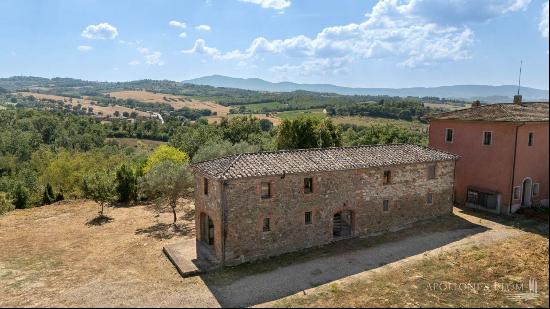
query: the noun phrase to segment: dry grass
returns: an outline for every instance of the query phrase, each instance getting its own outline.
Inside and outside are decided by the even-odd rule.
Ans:
[[[209,295],[208,289],[199,278],[182,279],[161,251],[164,245],[182,239],[194,237],[194,229],[190,216],[184,216],[176,230],[172,229],[169,212],[158,216],[144,205],[127,208],[108,208],[105,213],[113,220],[99,225],[87,224],[97,217],[98,207],[95,203],[87,201],[75,201],[26,210],[17,210],[0,218],[0,307],[19,306],[31,307],[68,306],[92,307],[105,306],[186,306],[217,305],[214,298],[202,298]],[[183,215],[185,210],[180,209],[178,214]]]
[[[280,124],[282,120],[280,118],[272,116],[267,116],[264,114],[231,114],[226,116],[230,118],[241,116],[251,116],[258,119],[266,119],[270,121],[276,126]],[[206,117],[206,118],[210,124],[218,123],[221,121],[222,117],[218,116],[208,116],[210,117]]]
[[[20,95],[25,96],[33,96],[39,99],[48,99],[64,101],[66,105],[69,104],[76,107],[79,103],[84,108],[92,107],[94,114],[98,114],[100,112],[105,116],[109,115],[113,115],[116,110],[121,114],[124,112],[129,112],[127,113],[136,112],[140,116],[145,117],[149,117],[149,113],[126,107],[117,105],[104,107],[91,103],[94,101],[87,99],[81,99],[73,98],[71,102],[71,98],[62,96],[45,94],[29,92],[19,92]]]
[[[147,103],[161,103],[168,104],[175,109],[180,109],[184,107],[194,109],[207,109],[217,113],[220,116],[224,116],[228,114],[230,108],[213,102],[203,101],[199,101],[181,96],[160,93],[156,93],[139,90],[133,90],[129,91],[118,91],[109,93],[110,96],[121,99],[132,99]]]
[[[314,293],[306,295],[295,295],[274,303],[274,306],[291,307],[499,307],[548,307],[548,235],[526,232],[502,242],[495,242],[489,245],[475,245],[463,250],[456,250],[395,267],[390,267],[352,281],[344,282],[336,282],[322,287]],[[507,297],[518,292],[528,292],[529,277],[538,280],[538,297],[531,300],[514,300]]]

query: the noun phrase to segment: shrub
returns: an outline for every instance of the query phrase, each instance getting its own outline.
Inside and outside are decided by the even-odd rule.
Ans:
[[[116,174],[116,189],[118,196],[118,201],[125,203],[135,200],[137,196],[137,176],[135,170],[127,165],[123,164],[117,169]]]
[[[12,210],[16,208],[15,207],[11,200],[11,199],[8,198],[8,194],[4,192],[0,192],[0,215],[7,213],[7,212]]]
[[[15,208],[19,209],[23,209],[28,207],[29,193],[28,189],[21,183],[18,183],[15,187],[13,194],[13,196]]]
[[[55,200],[55,196],[53,190],[53,189],[50,183],[47,183],[43,194],[42,203],[44,205],[48,205],[54,202]]]

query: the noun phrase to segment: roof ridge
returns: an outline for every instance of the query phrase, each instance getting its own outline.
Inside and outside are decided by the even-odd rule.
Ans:
[[[342,149],[366,148],[378,147],[385,146],[383,147],[392,146],[405,145],[420,146],[420,145],[409,143],[393,143],[389,144],[373,144],[365,145],[343,146],[319,147],[312,148],[290,149],[285,149],[269,151],[248,152],[244,152],[238,155],[247,155],[268,154],[286,153],[295,152],[307,152],[319,150]],[[221,157],[217,159],[224,158]],[[208,161],[203,161],[206,162]]]
[[[225,168],[222,172],[218,173],[218,176],[222,177],[222,179],[227,172],[233,165],[242,155],[242,153],[237,155],[236,155],[234,160]]]

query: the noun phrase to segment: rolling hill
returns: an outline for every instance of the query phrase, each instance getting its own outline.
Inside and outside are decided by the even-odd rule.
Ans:
[[[275,83],[256,78],[237,78],[218,75],[212,75],[189,80],[183,81],[185,83],[218,87],[236,88],[249,90],[273,92],[289,92],[298,90],[302,90],[315,92],[334,93],[346,95],[375,95],[429,97],[436,97],[469,100],[474,100],[478,99],[484,102],[511,102],[514,94],[517,92],[517,86],[513,85],[503,85],[499,86],[483,85],[458,85],[434,87],[388,88],[357,88],[345,87],[328,84],[301,84],[289,82],[281,82]],[[521,92],[525,101],[548,101],[550,91],[527,87],[522,87]]]

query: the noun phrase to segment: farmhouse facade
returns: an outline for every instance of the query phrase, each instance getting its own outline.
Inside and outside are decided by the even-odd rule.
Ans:
[[[472,108],[438,114],[430,118],[429,139],[430,147],[443,150],[460,156],[456,164],[455,189],[455,197],[458,204],[502,214],[510,214],[522,207],[529,207],[533,205],[548,205],[549,169],[549,103],[521,103],[521,96],[516,96],[514,103],[482,105],[476,104]]]
[[[453,178],[456,156],[429,148],[413,145],[401,144],[285,151],[242,154],[194,164],[197,249],[197,257],[229,266],[311,247],[320,246],[340,239],[382,232],[421,220],[451,213],[452,209]]]

